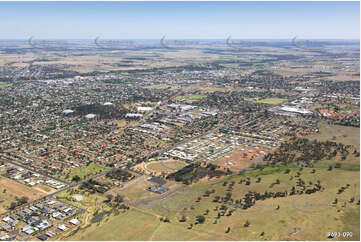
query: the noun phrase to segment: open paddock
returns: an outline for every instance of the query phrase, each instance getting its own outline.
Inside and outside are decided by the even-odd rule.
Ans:
[[[44,194],[46,193],[34,189],[13,180],[5,177],[0,177],[0,186],[2,189],[6,189],[6,192],[11,194],[20,198],[20,197],[24,196],[29,198],[29,200],[32,200],[37,199],[47,194]]]
[[[183,161],[179,160],[168,159],[168,160],[159,161],[155,161],[147,163],[144,164],[145,169],[150,172],[160,173],[164,172],[165,173],[169,173],[174,172],[181,169],[187,165],[187,163]]]
[[[231,170],[240,170],[248,167],[254,163],[255,162],[259,160],[266,154],[271,151],[263,148],[254,147],[248,148],[244,147],[237,150],[233,151],[230,152],[213,162],[211,162],[225,168],[229,168]]]

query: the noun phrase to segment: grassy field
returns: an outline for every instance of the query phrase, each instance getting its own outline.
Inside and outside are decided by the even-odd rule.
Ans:
[[[349,216],[351,221],[359,221],[359,206],[355,204],[359,197],[359,165],[356,164],[354,171],[349,171],[346,167],[339,170],[327,171],[326,164],[319,164],[316,168],[316,173],[312,174],[310,170],[303,171],[301,176],[302,180],[315,182],[319,179],[325,187],[325,191],[309,195],[299,195],[282,198],[269,199],[257,202],[255,206],[247,210],[238,209],[229,217],[224,216],[217,223],[213,224],[218,212],[213,209],[221,204],[212,202],[212,198],[204,198],[199,202],[195,201],[206,189],[216,189],[216,195],[224,196],[227,189],[220,184],[210,185],[215,182],[203,182],[193,185],[188,192],[182,193],[165,202],[160,206],[153,208],[154,211],[169,217],[176,223],[183,213],[191,223],[195,223],[195,215],[203,215],[207,208],[210,210],[203,225],[195,225],[199,230],[220,233],[225,233],[226,228],[230,226],[231,230],[227,235],[236,240],[327,240],[327,232],[346,227],[355,234],[353,239],[359,239],[359,223],[355,222],[351,223],[342,220],[345,215]],[[284,174],[285,168],[268,168],[264,170],[246,173],[243,177],[251,176],[251,185],[237,184],[241,176],[237,175],[222,180],[235,181],[233,195],[235,200],[250,190],[259,192],[270,191],[284,191],[295,185],[295,180],[289,181],[290,177],[296,175],[297,169],[292,169],[291,174]],[[350,189],[337,196],[337,189],[347,184],[351,185]],[[281,183],[272,188],[268,186],[278,178]],[[331,203],[337,197],[339,202],[336,207],[332,207]],[[255,183],[255,176],[262,177],[261,183]],[[247,219],[251,224],[248,228],[242,227]],[[347,203],[352,196],[357,200],[353,203]],[[342,203],[346,201],[346,208],[342,208]],[[167,211],[163,207],[171,209],[171,213]],[[279,204],[281,210],[275,210]],[[265,235],[260,237],[262,231]]]
[[[112,215],[107,216],[104,220],[98,223],[93,224],[84,231],[79,231],[76,235],[69,238],[68,239],[73,241],[84,240],[88,241],[91,240],[95,241],[100,240],[109,240],[107,241],[116,240],[145,240],[150,237],[154,230],[158,227],[160,222],[156,216],[150,214],[144,213],[134,209],[129,210],[116,216]]]
[[[0,186],[0,213],[6,212],[12,202],[16,201],[15,196],[16,198],[16,194],[11,193],[11,192],[6,190],[4,187]]]
[[[262,170],[248,170],[242,175],[237,174],[217,179],[204,179],[190,186],[167,184],[170,189],[166,194],[160,195],[151,193],[144,190],[150,183],[143,179],[121,191],[136,206],[118,215],[112,214],[98,224],[94,224],[68,239],[73,240],[215,240],[327,240],[327,234],[331,231],[348,231],[353,232],[352,240],[359,240],[359,225],[360,207],[356,204],[360,198],[360,183],[359,162],[348,163],[328,171],[328,165],[334,165],[337,161],[324,160],[315,164],[315,174],[309,169],[299,170],[297,166],[267,167]],[[215,196],[225,197],[229,185],[223,186],[223,182],[235,182],[231,191],[233,200],[241,199],[248,191],[266,192],[289,191],[297,183],[297,172],[301,173],[300,178],[308,184],[309,182],[316,183],[318,179],[325,190],[310,194],[306,194],[258,200],[254,206],[246,210],[235,207],[232,203],[225,206],[236,209],[231,216],[223,216],[214,224],[218,213],[215,209],[223,204],[212,201]],[[204,215],[205,223],[195,225],[196,215]],[[245,178],[250,177],[251,184],[247,185],[238,183],[241,178]],[[208,197],[203,197],[204,192],[212,189],[216,191]],[[170,218],[170,223],[159,222],[160,217],[166,217]],[[337,194],[339,189],[349,183],[348,187],[342,194]],[[178,222],[183,215],[186,217],[187,222]],[[280,183],[272,187],[269,185],[280,179]],[[331,205],[335,198],[339,199],[337,205]],[[243,227],[247,220],[251,223],[249,227]],[[291,170],[289,174],[284,174],[287,168]],[[257,177],[261,177],[261,182],[256,183]],[[192,229],[188,229],[189,224],[193,224]],[[347,240],[340,237],[335,240]],[[355,201],[349,202],[353,196]],[[226,233],[228,226],[231,230]],[[279,211],[275,208],[280,205]],[[204,213],[209,208],[208,214]]]
[[[95,162],[91,162],[89,165],[75,168],[63,173],[59,176],[60,179],[64,179],[68,181],[72,181],[72,178],[77,175],[78,176],[83,180],[91,177],[95,175],[105,171],[110,170],[110,168],[108,167],[103,166]]]
[[[355,147],[359,149],[360,145],[360,128],[343,126],[339,125],[330,125],[326,123],[328,122],[321,122],[320,124],[320,128],[319,133],[308,136],[307,137],[307,138],[312,139],[316,139],[322,141],[331,140],[329,141],[339,142],[348,145],[354,145]]]
[[[163,89],[168,87],[168,85],[164,84],[158,84],[160,85],[156,85],[148,86],[148,88],[155,89]]]
[[[11,83],[4,82],[0,82],[0,88],[3,88],[8,87],[12,85]]]
[[[194,94],[192,95],[178,96],[174,99],[178,101],[183,100],[198,100],[208,97],[205,95],[198,94]]]
[[[186,162],[182,161],[174,161],[170,160],[172,161],[162,162],[163,161],[157,162],[159,161],[148,163],[150,164],[144,164],[146,165],[146,169],[150,171],[151,172],[161,173],[162,172],[168,173],[173,172],[182,168],[186,166],[187,164]]]
[[[203,93],[210,93],[218,91],[223,92],[232,90],[231,88],[215,87],[202,85],[196,84],[192,85],[189,86],[185,87],[184,86],[184,90],[191,91],[199,91]]]
[[[265,98],[267,99],[263,99],[258,101],[259,103],[270,104],[277,105],[283,103],[285,100],[286,102],[286,99],[278,98]]]

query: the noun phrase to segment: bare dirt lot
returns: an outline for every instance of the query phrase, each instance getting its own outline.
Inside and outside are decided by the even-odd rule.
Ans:
[[[25,185],[12,180],[8,178],[2,177],[0,179],[0,186],[2,189],[6,189],[7,191],[8,192],[15,195],[16,196],[20,197],[25,196],[29,198],[31,200],[39,198],[47,194],[31,188]]]
[[[253,148],[243,148],[239,150],[231,152],[224,156],[220,158],[216,163],[222,167],[223,167],[231,169],[243,169],[249,166],[253,163],[262,158],[265,154],[269,152],[269,150],[260,148],[255,148],[251,147]]]

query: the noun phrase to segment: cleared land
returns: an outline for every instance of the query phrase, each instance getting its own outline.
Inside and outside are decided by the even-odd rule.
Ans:
[[[157,161],[144,164],[145,168],[149,171],[151,172],[160,173],[164,172],[166,173],[173,172],[182,168],[187,165],[187,163],[183,161],[169,160],[165,161]]]
[[[149,193],[143,189],[150,184],[145,180],[141,180],[121,192],[136,206],[117,215],[113,214],[105,216],[102,221],[80,231],[67,239],[72,240],[114,240],[327,240],[328,231],[353,231],[352,240],[359,240],[359,229],[360,207],[356,203],[360,200],[359,163],[355,162],[342,164],[341,168],[327,169],[329,165],[335,165],[338,161],[323,160],[315,164],[315,173],[310,169],[301,170],[295,166],[267,167],[262,170],[250,169],[241,175],[237,174],[218,179],[204,179],[197,183],[189,186],[179,186],[172,184],[168,184],[169,189],[168,194],[160,195]],[[297,184],[297,172],[301,173],[300,178],[308,184],[314,184],[319,180],[324,190],[309,195],[305,194],[258,200],[254,206],[246,210],[237,207],[231,203],[227,204],[213,201],[216,196],[224,197],[227,192],[231,192],[233,201],[240,199],[249,191],[264,193],[265,191],[272,192],[281,192],[288,191]],[[222,205],[228,206],[228,210],[235,209],[231,216],[224,215],[216,219]],[[202,215],[206,218],[204,223],[195,225],[197,215]],[[250,185],[239,184],[240,179],[247,179],[248,176],[250,180]],[[214,193],[207,197],[203,196],[206,192],[214,189]],[[170,218],[170,223],[161,222],[160,218]],[[342,187],[349,187],[339,195],[338,190]],[[269,187],[279,178],[279,184]],[[233,188],[229,190],[229,183],[234,182]],[[247,220],[251,224],[247,227],[243,226]],[[185,222],[179,221],[182,216],[186,218]],[[335,240],[346,240],[347,238],[340,237]],[[193,224],[192,228],[188,230],[189,224]],[[286,169],[290,169],[289,174],[285,173]],[[338,203],[332,204],[337,197]],[[256,182],[258,178],[262,178],[260,182]],[[231,230],[226,233],[228,226]],[[281,209],[276,209],[278,205]],[[354,201],[350,202],[353,197]]]
[[[39,191],[31,188],[25,185],[8,178],[4,177],[0,177],[0,186],[2,189],[6,189],[7,193],[13,194],[14,196],[18,196],[19,198],[23,196],[25,196],[29,198],[31,200],[39,198],[45,195],[45,193]]]
[[[11,192],[6,190],[6,188],[5,188],[0,185],[0,213],[3,213],[7,211],[11,203],[16,201],[16,195],[12,193]]]
[[[89,165],[75,168],[61,174],[59,178],[64,179],[68,181],[72,181],[73,177],[78,176],[79,176],[81,180],[83,180],[91,177],[102,172],[104,172],[111,169],[109,167],[105,167],[95,162],[91,162]]]
[[[207,97],[207,95],[195,94],[192,95],[178,96],[174,99],[178,101],[183,100],[199,100]]]
[[[286,99],[278,98],[267,98],[265,99],[260,100],[257,102],[261,103],[270,104],[277,105],[283,103],[285,100],[286,102]]]
[[[256,148],[247,148],[249,149],[245,149],[233,151],[218,159],[214,162],[211,163],[213,163],[229,169],[240,170],[245,168],[249,166],[258,160],[263,157],[263,155],[269,152],[270,151],[266,149]]]
[[[319,133],[308,136],[307,137],[307,138],[312,139],[316,139],[320,141],[325,141],[329,140],[335,142],[339,142],[348,145],[354,145],[359,151],[360,143],[360,128],[343,126],[337,125],[330,125],[326,123],[328,122],[321,122],[320,124],[320,128]]]
[[[11,83],[4,82],[0,82],[0,88],[4,88],[12,85]]]
[[[155,89],[163,89],[168,87],[168,85],[166,84],[160,84],[158,85],[153,85],[148,87],[148,88]]]

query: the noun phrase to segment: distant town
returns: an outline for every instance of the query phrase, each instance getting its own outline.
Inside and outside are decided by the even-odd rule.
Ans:
[[[181,240],[326,240],[335,237],[327,232],[340,231],[341,222],[348,219],[356,222],[341,231],[353,231],[342,239],[359,239],[359,224],[354,216],[360,211],[359,176],[359,139],[360,117],[359,42],[331,42],[321,50],[308,50],[292,44],[291,40],[255,43],[251,50],[232,48],[219,41],[192,42],[188,49],[166,49],[158,43],[134,42],[134,46],[110,51],[98,45],[95,49],[90,41],[67,43],[71,49],[58,43],[57,49],[47,50],[34,48],[25,41],[1,40],[0,45],[0,213],[0,240]],[[277,234],[263,222],[284,224]],[[304,233],[317,229],[317,233],[309,236]],[[325,225],[329,219],[337,221]]]

